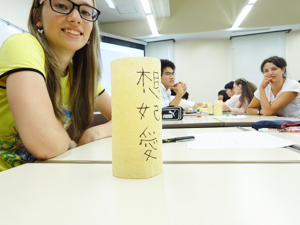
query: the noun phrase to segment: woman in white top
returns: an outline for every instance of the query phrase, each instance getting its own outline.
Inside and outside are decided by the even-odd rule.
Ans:
[[[238,113],[245,113],[249,104],[253,98],[254,97],[254,93],[257,89],[257,87],[252,83],[248,81],[244,78],[239,78],[241,79],[237,79],[234,83],[234,89],[236,94],[240,96],[238,101],[233,109],[233,112]]]
[[[275,56],[267,59],[262,62],[261,66],[261,70],[264,76],[264,77],[259,89],[255,92],[255,96],[249,105],[246,113],[254,115],[256,114],[260,115],[261,114],[266,116],[275,114],[279,116],[289,117],[300,118],[300,84],[295,80],[291,80],[286,77],[286,67],[287,65],[285,59]]]

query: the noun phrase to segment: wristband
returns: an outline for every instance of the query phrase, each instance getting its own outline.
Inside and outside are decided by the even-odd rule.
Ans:
[[[261,110],[261,106],[259,106],[257,110],[257,115],[261,115],[260,110]]]

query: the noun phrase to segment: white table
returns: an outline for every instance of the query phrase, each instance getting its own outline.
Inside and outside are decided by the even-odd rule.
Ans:
[[[186,128],[213,127],[223,127],[224,123],[216,119],[212,118],[208,115],[207,114],[203,114],[201,115],[185,115],[182,120],[176,121],[171,121],[163,120],[162,123],[164,129],[167,128]]]
[[[293,147],[295,149],[299,151],[300,151],[300,133],[296,133],[280,132],[275,132],[271,131],[273,132],[264,132],[264,133],[285,139],[289,140],[296,143]],[[255,130],[255,129],[244,127],[245,129],[250,130]]]
[[[295,118],[283,117],[271,116],[253,115],[249,115],[245,114],[246,118],[234,118],[234,116],[230,116],[229,118],[219,118],[213,117],[216,119],[224,123],[224,126],[227,127],[239,126],[244,127],[242,126],[248,127],[246,126],[251,127],[252,124],[261,120],[284,120],[299,121],[300,123],[300,119]],[[239,114],[237,117],[240,116]]]
[[[287,148],[251,149],[207,149],[199,150],[187,148],[187,142],[178,142],[176,143],[166,143],[162,145],[162,154],[164,163],[216,163],[225,162],[229,163],[252,162],[258,163],[269,162],[300,162],[300,154]],[[112,163],[112,147],[111,138],[107,138],[70,150],[55,158],[39,162],[42,163]],[[163,138],[186,136],[190,133],[222,132],[245,132],[235,127],[223,127],[221,128],[205,128],[175,129],[163,129]]]
[[[236,115],[235,119],[235,114],[229,113],[231,114],[225,113],[222,114],[224,115],[228,114],[229,116],[225,118],[223,117],[214,117],[213,115],[203,114],[202,113],[201,117],[197,117],[197,115],[185,115],[183,119],[179,121],[164,121],[162,122],[163,126],[164,129],[173,128],[192,128],[213,127],[233,127],[237,126],[246,127],[251,127],[252,124],[261,120],[288,120],[300,122],[300,119],[296,118],[282,117],[272,116],[254,115],[240,114]],[[245,116],[245,118],[238,118],[241,116]]]
[[[0,173],[0,193],[2,193],[0,208],[1,224],[10,225],[54,225],[52,224],[63,225],[67,224],[78,225],[86,224],[95,225],[103,224],[108,225],[180,225],[184,224],[195,225],[201,224],[218,225],[251,225],[255,224],[290,225],[300,224],[299,212],[300,208],[300,164],[188,164],[164,165],[164,172],[156,177],[144,180],[132,180],[113,178],[111,165],[107,164],[27,164]]]

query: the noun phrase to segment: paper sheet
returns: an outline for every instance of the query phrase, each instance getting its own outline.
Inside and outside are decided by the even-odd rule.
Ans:
[[[243,132],[222,132],[200,133],[189,133],[188,136],[195,136],[195,141],[188,141],[188,149],[230,149],[237,148],[241,149],[258,148],[273,148],[290,146],[295,144],[294,142],[284,139],[256,131],[247,131]]]

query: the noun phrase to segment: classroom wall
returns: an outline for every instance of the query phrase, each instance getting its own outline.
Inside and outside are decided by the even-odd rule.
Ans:
[[[0,18],[1,18],[27,31],[28,31],[27,25],[30,9],[32,4],[32,0],[22,0],[14,1],[0,0],[0,6],[1,4],[0,11]]]
[[[227,39],[212,39],[208,40],[202,39],[197,39],[193,40],[183,40],[174,42],[174,62],[176,66],[176,81],[183,81],[187,83],[190,100],[196,101],[213,102],[217,99],[217,92],[223,88],[225,84],[232,80],[232,69],[231,40]],[[300,72],[299,68],[300,58],[300,31],[292,31],[286,35],[286,58],[288,65],[288,77],[291,79],[300,80]]]
[[[291,79],[300,80],[300,72],[299,68],[300,60],[300,31],[293,31],[289,33],[288,33],[286,41],[286,50],[287,68],[287,76]]]
[[[231,69],[231,43],[229,39],[213,39],[209,40],[198,39],[194,40],[175,41],[174,45],[174,60],[176,67],[176,81],[185,81],[188,87],[189,100],[195,101],[214,102],[217,98],[217,94],[224,86],[227,83],[232,80]]]

